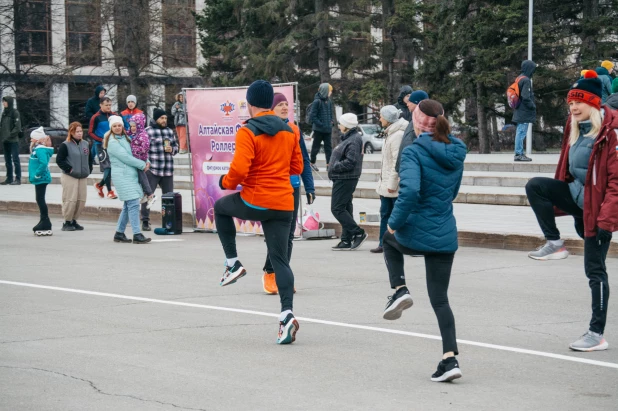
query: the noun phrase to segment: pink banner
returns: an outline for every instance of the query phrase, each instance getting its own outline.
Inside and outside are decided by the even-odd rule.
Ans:
[[[188,119],[188,127],[192,157],[193,176],[195,200],[195,217],[197,229],[215,230],[214,211],[214,204],[220,198],[233,192],[220,190],[218,182],[221,176],[227,173],[235,151],[235,134],[250,117],[246,97],[246,88],[237,88],[233,89],[186,89],[186,107]],[[284,94],[290,104],[289,119],[294,120],[294,85],[274,86],[276,92]],[[248,221],[236,220],[237,232],[261,234],[261,227],[259,223]]]

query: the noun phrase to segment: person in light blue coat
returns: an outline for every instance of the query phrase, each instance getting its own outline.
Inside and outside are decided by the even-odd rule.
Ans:
[[[387,231],[383,238],[384,257],[389,274],[391,287],[395,292],[389,299],[383,315],[383,319],[392,320],[400,318],[404,310],[411,307],[413,302],[406,284],[404,270],[404,255],[424,255],[429,299],[438,320],[443,346],[443,357],[431,379],[437,382],[450,381],[462,376],[456,356],[458,352],[454,318],[447,295],[454,255],[458,247],[457,230],[452,204],[460,188],[467,149],[464,143],[450,134],[450,126],[440,102],[428,99],[420,102],[412,114],[415,132],[418,137],[412,144],[403,150],[400,168],[400,190],[388,223]]]
[[[110,131],[106,133],[103,144],[108,153],[112,168],[112,176],[119,199],[124,202],[114,237],[114,242],[125,243],[144,244],[150,242],[151,238],[146,238],[141,232],[139,219],[140,201],[144,195],[143,191],[139,183],[137,170],[147,171],[151,163],[136,159],[132,154],[130,140],[126,134],[122,117],[114,115],[109,118]],[[124,232],[129,221],[130,221],[133,233],[133,240],[127,238]]]

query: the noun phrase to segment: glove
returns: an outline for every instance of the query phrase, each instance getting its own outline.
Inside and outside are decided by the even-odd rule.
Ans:
[[[579,218],[575,218],[574,221],[574,223],[575,229],[579,237],[583,239],[585,238],[584,224],[583,219]]]
[[[608,243],[611,241],[612,237],[612,232],[607,231],[600,228],[599,227],[597,233],[596,238],[597,240],[599,245],[603,245]]]
[[[307,200],[307,204],[311,205],[312,204],[314,203],[315,199],[316,198],[315,193],[306,193]]]
[[[222,175],[220,178],[219,183],[219,187],[223,190],[227,190],[223,185],[223,179],[225,176],[226,175]]]

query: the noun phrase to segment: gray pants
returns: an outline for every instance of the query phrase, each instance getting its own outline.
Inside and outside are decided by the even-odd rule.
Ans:
[[[145,172],[141,170],[137,170],[139,183],[145,195],[150,196],[155,191],[151,189],[150,182],[146,172]]]
[[[173,176],[158,176],[154,175],[151,171],[147,171],[146,174],[150,187],[153,192],[158,185],[162,190],[163,194],[173,192]],[[144,221],[149,222],[150,210],[146,206],[145,202],[141,207],[141,220]]]

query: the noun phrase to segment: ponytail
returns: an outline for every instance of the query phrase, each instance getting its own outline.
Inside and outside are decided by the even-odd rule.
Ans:
[[[450,132],[451,134],[451,129],[450,124],[447,118],[442,114],[441,114],[436,117],[437,119],[435,131],[433,134],[434,140],[437,141],[442,142],[446,144],[450,144],[451,142],[449,138]]]

